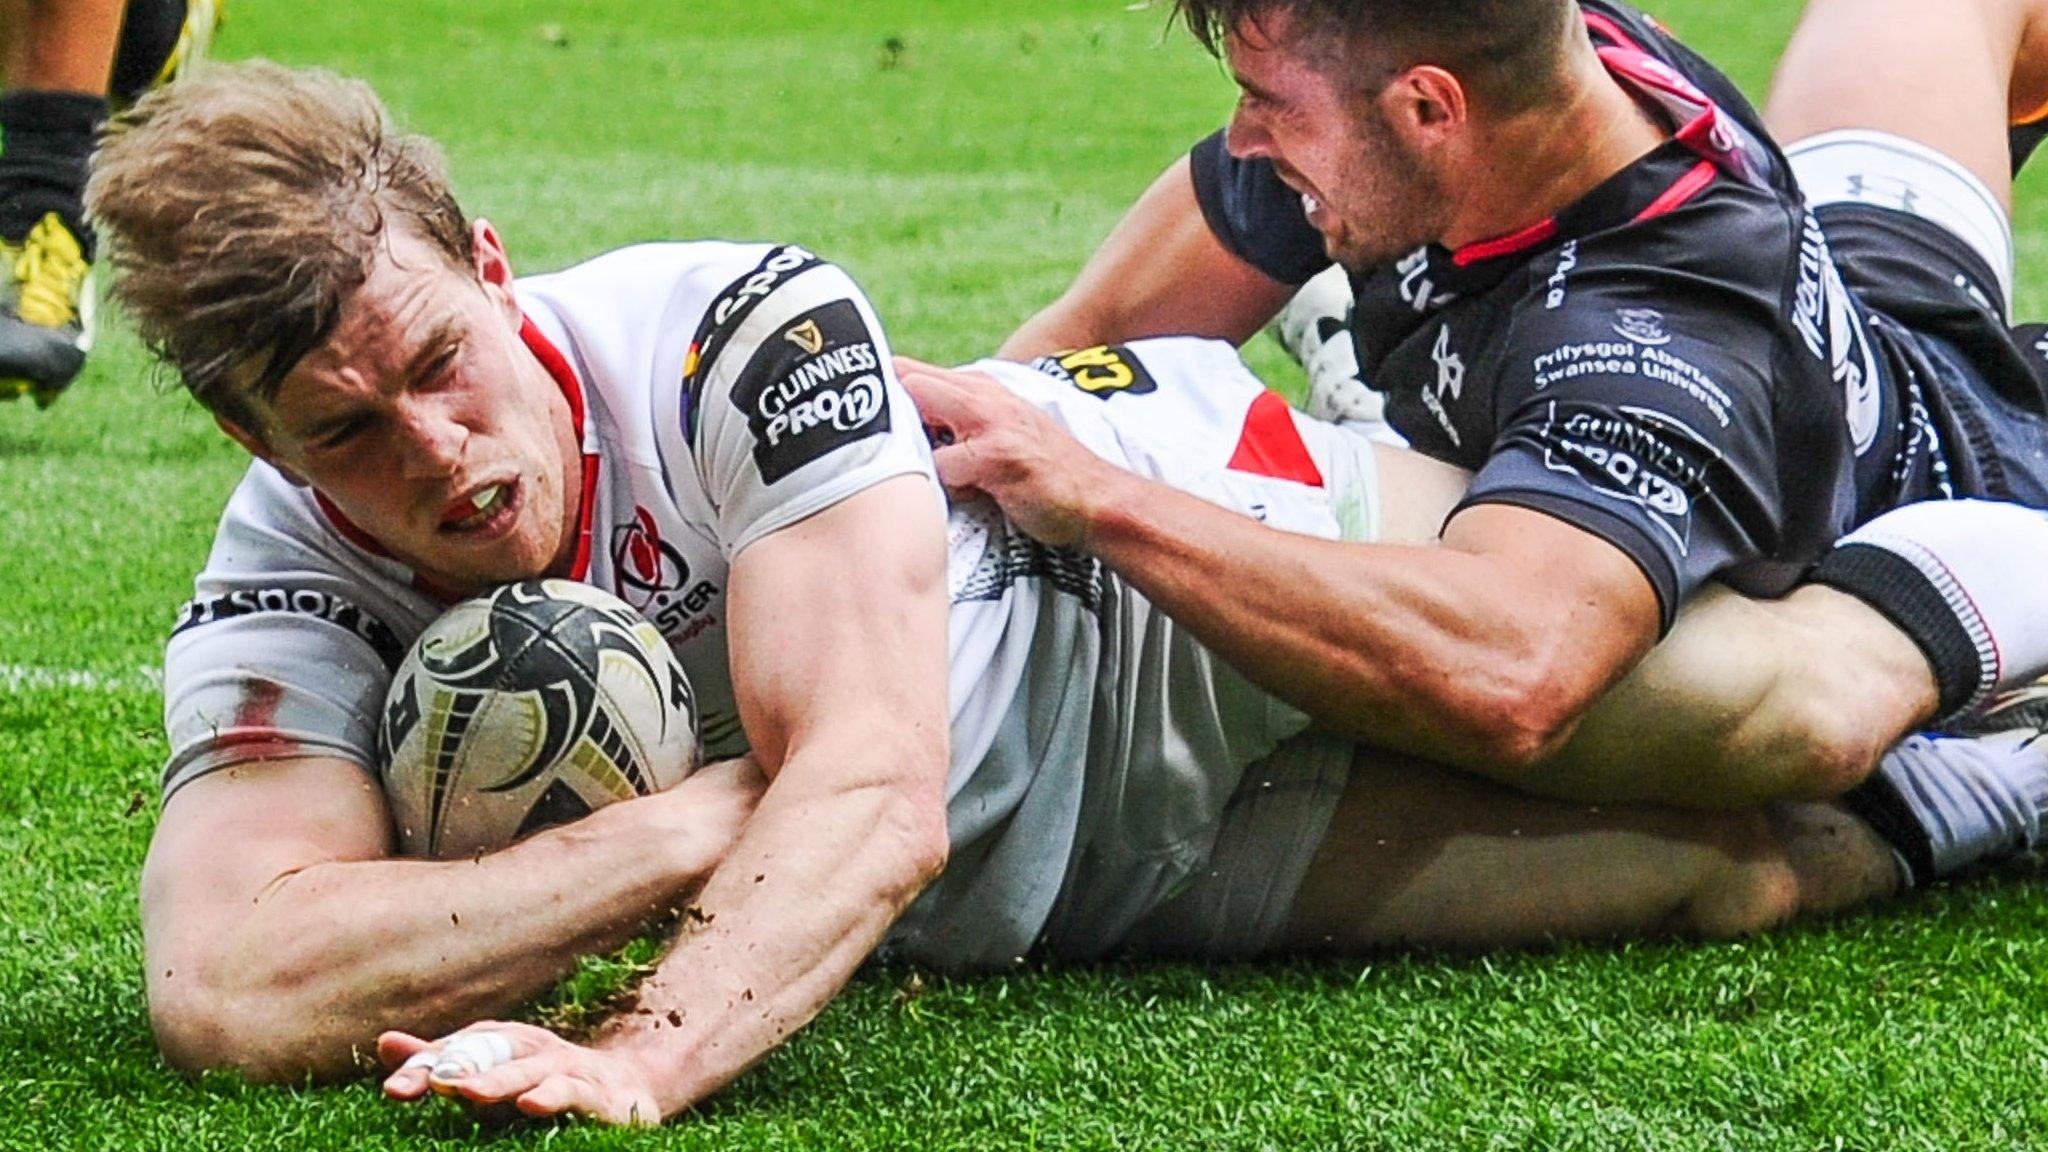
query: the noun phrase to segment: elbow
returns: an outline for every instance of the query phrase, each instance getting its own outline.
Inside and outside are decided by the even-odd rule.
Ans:
[[[950,838],[947,828],[943,791],[934,796],[917,795],[904,798],[898,818],[893,822],[903,863],[913,895],[937,879],[947,865],[950,852]]]
[[[173,986],[168,978],[150,981],[149,1014],[156,1041],[167,1066],[189,1076],[232,1067],[238,1030],[230,1022],[230,1011],[223,999],[189,981]]]
[[[330,1066],[315,1056],[308,1038],[292,1034],[292,1013],[266,1011],[253,996],[191,986],[171,990],[153,986],[150,996],[150,1017],[157,1044],[168,1067],[189,1077],[211,1072],[231,1072],[257,1083],[298,1083],[333,1072]]]
[[[1774,800],[1829,800],[1854,789],[1870,776],[1890,746],[1891,724],[1869,722],[1838,702],[1845,697],[1822,694],[1792,698],[1784,707],[1755,721],[1762,734],[1753,736],[1746,728],[1741,734],[1747,749],[1744,760],[1773,767],[1764,798]]]
[[[1534,671],[1506,678],[1488,687],[1484,698],[1472,710],[1479,754],[1495,769],[1512,774],[1536,770],[1551,761],[1567,744],[1599,696],[1598,687],[1577,682],[1568,674],[1555,674],[1544,669],[1540,661],[1530,663]]]
[[[258,1083],[301,1083],[344,1076],[355,1068],[357,1056],[348,1039],[321,1030],[335,1018],[311,996],[312,972],[299,977],[282,967],[227,963],[225,957],[187,957],[173,962],[152,956],[147,991],[152,1030],[166,1065],[187,1076],[226,1070]]]
[[[951,841],[947,826],[945,787],[946,763],[941,755],[936,766],[890,788],[878,827],[898,869],[909,899],[913,897],[942,873],[949,858]]]

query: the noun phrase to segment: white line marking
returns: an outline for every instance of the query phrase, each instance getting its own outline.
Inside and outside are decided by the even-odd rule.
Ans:
[[[161,668],[138,668],[125,673],[83,669],[48,668],[30,665],[0,664],[0,691],[46,690],[59,689],[100,693],[152,692],[161,690],[163,678]]]

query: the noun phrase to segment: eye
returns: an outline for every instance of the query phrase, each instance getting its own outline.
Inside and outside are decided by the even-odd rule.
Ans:
[[[430,387],[444,383],[458,358],[461,350],[459,343],[451,343],[444,348],[428,361],[417,378],[420,385]]]
[[[369,426],[371,418],[365,415],[353,417],[329,431],[323,433],[312,441],[312,447],[321,450],[334,450],[345,446]]]

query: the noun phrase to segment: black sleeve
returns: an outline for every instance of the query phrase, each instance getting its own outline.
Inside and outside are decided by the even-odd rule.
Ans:
[[[1228,153],[1221,129],[1195,145],[1189,156],[1195,195],[1210,229],[1229,250],[1276,280],[1291,284],[1302,284],[1331,264],[1319,233],[1307,222],[1299,195],[1285,185],[1265,160],[1238,160]]]
[[[1779,496],[1767,381],[1768,361],[1748,363],[1737,328],[1708,314],[1670,315],[1657,309],[1582,307],[1545,315],[1509,340],[1499,370],[1500,433],[1461,506],[1507,503],[1552,515],[1607,541],[1634,559],[1656,590],[1667,631],[1681,603],[1715,574],[1772,550],[1779,532]]]

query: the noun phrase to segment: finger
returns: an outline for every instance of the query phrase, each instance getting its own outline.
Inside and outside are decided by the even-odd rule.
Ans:
[[[434,1063],[429,1071],[430,1084],[438,1091],[487,1072],[524,1054],[516,1050],[513,1035],[507,1030],[496,1027],[475,1027],[455,1034],[441,1044]],[[530,1049],[534,1047],[529,1039],[526,1046]]]
[[[940,480],[956,498],[963,493],[972,493],[980,491],[977,481],[980,477],[979,459],[971,445],[950,445],[934,448],[933,455],[934,468]]]
[[[943,377],[922,371],[909,371],[897,375],[909,397],[909,402],[918,406],[918,416],[929,425],[952,430],[952,420],[968,413],[956,388]]]
[[[918,372],[937,373],[943,371],[938,365],[913,357],[900,354],[892,355],[892,365],[899,376],[908,372]]]
[[[387,1068],[395,1068],[419,1053],[433,1047],[433,1043],[423,1038],[402,1031],[393,1030],[380,1033],[375,1044],[378,1060]]]
[[[538,1085],[573,1070],[574,1062],[564,1051],[551,1051],[506,1063],[480,1073],[449,1080],[448,1085],[454,1094],[472,1103],[489,1104],[511,1100],[529,1091]]]
[[[393,1099],[406,1100],[417,1099],[427,1091],[430,1067],[437,1057],[434,1045],[424,1039],[401,1032],[392,1031],[380,1035],[377,1042],[378,1059],[391,1071],[382,1084],[384,1092]]]
[[[580,1079],[565,1075],[556,1075],[545,1079],[517,1097],[513,1104],[524,1114],[537,1117],[562,1115],[585,1108],[585,1095],[590,1086]]]
[[[965,437],[977,425],[977,409],[969,395],[949,376],[927,369],[920,369],[899,375],[900,381],[918,409],[924,423],[945,428],[959,437]]]

